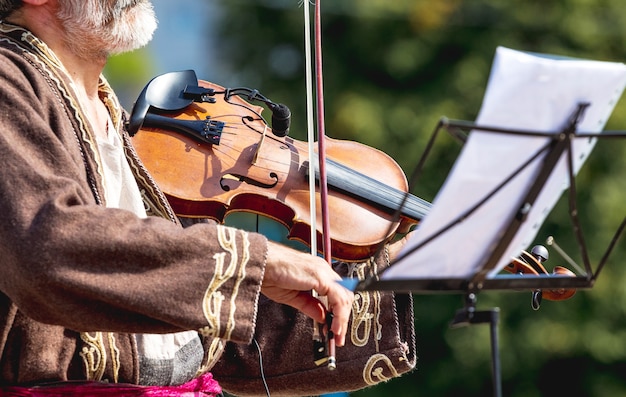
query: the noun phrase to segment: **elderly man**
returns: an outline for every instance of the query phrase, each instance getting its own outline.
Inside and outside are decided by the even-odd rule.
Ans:
[[[266,240],[262,235],[204,222],[183,228],[164,197],[135,154],[125,128],[125,114],[101,73],[110,55],[145,46],[157,25],[149,0],[0,0],[0,167],[0,256],[0,387],[25,392],[48,387],[69,387],[72,393],[90,395],[101,386],[110,394],[152,393],[150,386],[167,387],[172,394],[190,389],[221,393],[210,372],[230,391],[246,394],[265,393],[264,379],[278,395],[312,394],[365,387],[390,376],[370,379],[363,370],[373,357],[398,355],[399,361],[386,365],[391,377],[414,367],[411,296],[402,300],[392,294],[376,294],[377,300],[370,310],[386,309],[392,322],[389,342],[372,338],[364,343],[345,342],[350,329],[354,295],[336,282],[341,278],[321,259]],[[332,373],[310,363],[310,319],[324,323],[327,309],[310,292],[325,296],[334,315],[332,330],[337,346],[346,349],[346,362]],[[259,366],[259,358],[266,359],[266,375]]]

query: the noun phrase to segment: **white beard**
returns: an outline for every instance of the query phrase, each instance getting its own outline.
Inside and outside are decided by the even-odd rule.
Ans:
[[[58,16],[66,31],[66,43],[76,55],[84,59],[113,55],[134,50],[142,47],[150,41],[157,26],[157,20],[150,0],[61,0],[59,4]]]

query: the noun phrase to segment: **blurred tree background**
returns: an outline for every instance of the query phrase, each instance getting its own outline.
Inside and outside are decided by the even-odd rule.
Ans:
[[[558,0],[552,1],[490,0],[335,0],[322,3],[325,116],[327,134],[333,138],[355,140],[380,149],[394,157],[407,174],[411,174],[439,118],[473,120],[479,111],[496,46],[582,58],[622,62],[626,60],[626,18],[622,0]],[[503,394],[507,396],[607,396],[626,395],[626,272],[623,265],[626,245],[622,237],[594,288],[578,292],[570,301],[544,303],[539,311],[531,310],[530,293],[485,291],[478,295],[478,309],[500,307],[499,331]],[[291,137],[306,141],[303,18],[302,6],[295,0],[231,0],[213,2],[220,10],[215,48],[208,54],[216,68],[199,77],[226,86],[245,86],[258,89],[272,100],[287,104],[293,112]],[[415,318],[418,353],[417,369],[401,378],[351,395],[358,397],[383,396],[484,396],[492,394],[489,329],[486,324],[453,330],[448,326],[456,310],[462,307],[463,296],[443,295],[415,295]],[[577,179],[579,211],[592,263],[595,267],[626,212],[626,142],[612,140],[600,141]],[[440,138],[418,184],[411,192],[427,200],[432,200],[460,149],[452,139]],[[550,234],[578,263],[582,263],[572,234],[565,200],[560,201],[539,234],[536,244],[543,244]],[[115,60],[108,73],[115,86],[123,76],[144,82],[152,70],[145,66],[141,75],[128,75],[130,55]],[[626,104],[622,97],[605,129],[626,130]],[[547,268],[565,263],[553,250]]]

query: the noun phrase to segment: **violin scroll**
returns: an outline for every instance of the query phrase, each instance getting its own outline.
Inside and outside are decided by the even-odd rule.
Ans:
[[[548,272],[542,264],[550,257],[548,251],[544,246],[539,245],[532,247],[531,254],[523,250],[519,258],[515,258],[503,269],[510,273],[524,275],[549,276],[551,275],[573,277],[577,276],[573,272],[566,268],[561,266],[555,266],[552,273]],[[531,306],[534,310],[538,310],[541,304],[543,298],[553,301],[557,301],[569,299],[576,293],[575,289],[556,288],[556,289],[543,290],[539,289],[532,292]]]

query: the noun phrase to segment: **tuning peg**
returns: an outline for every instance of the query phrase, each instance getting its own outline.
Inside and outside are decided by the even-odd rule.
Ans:
[[[531,249],[531,253],[541,264],[549,259],[549,252],[545,246],[541,245],[536,245]]]
[[[549,253],[546,247],[542,245],[536,245],[531,249],[531,253],[540,264],[548,260],[549,256]],[[531,297],[531,305],[532,309],[536,311],[540,308],[543,297],[543,291],[540,289],[536,289],[538,290],[533,291]]]

